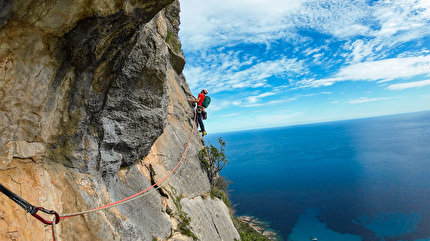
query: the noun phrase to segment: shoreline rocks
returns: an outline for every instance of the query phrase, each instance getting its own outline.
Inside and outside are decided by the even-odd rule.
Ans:
[[[237,219],[241,222],[247,223],[250,227],[262,235],[270,239],[271,240],[276,241],[281,240],[280,237],[274,230],[270,229],[269,225],[255,217],[251,216],[239,216]]]

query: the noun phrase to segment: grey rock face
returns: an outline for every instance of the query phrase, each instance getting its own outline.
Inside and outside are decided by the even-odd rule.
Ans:
[[[128,228],[120,228],[121,237],[133,239],[133,238],[140,237],[144,240],[151,240],[155,237],[168,237],[172,230],[172,225],[169,219],[169,215],[162,210],[162,198],[157,191],[151,191],[144,195],[143,197],[126,204],[118,206],[118,208],[122,213],[126,213],[128,218],[130,221],[123,225]],[[136,167],[132,167],[127,173],[127,177],[125,183],[117,180],[111,184],[113,190],[115,190],[115,199],[119,200],[130,196],[152,185],[145,178],[137,169]]]
[[[181,202],[183,208],[189,215],[191,219],[191,225],[192,229],[199,239],[203,241],[208,240],[206,241],[216,240],[229,241],[240,240],[240,236],[236,229],[232,229],[233,224],[228,209],[222,201],[218,199],[213,200],[211,199],[204,199],[200,196],[193,199],[182,199]]]
[[[12,8],[12,1],[10,0],[0,0],[0,29],[4,26],[12,14],[11,10]]]
[[[149,17],[139,18],[144,11],[142,10],[131,16],[121,12],[111,16],[85,19],[63,37],[67,45],[63,53],[62,65],[57,71],[55,78],[59,83],[65,81],[64,74],[72,71],[75,77],[71,81],[70,103],[67,107],[70,121],[63,123],[63,136],[53,147],[53,152],[58,156],[59,152],[64,155],[63,162],[67,165],[78,169],[82,172],[94,172],[98,170],[108,179],[119,170],[119,167],[133,164],[147,154],[155,139],[161,134],[164,127],[167,113],[166,72],[168,57],[168,51],[163,41],[158,40],[153,25],[143,22]],[[96,156],[88,154],[86,148],[81,143],[90,142],[94,143],[101,153]],[[111,161],[113,156],[117,157],[115,161]]]

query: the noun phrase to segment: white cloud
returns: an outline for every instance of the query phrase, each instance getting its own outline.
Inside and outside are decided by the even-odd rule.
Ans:
[[[375,54],[373,51],[375,46],[373,45],[375,44],[370,41],[366,42],[361,39],[358,39],[351,43],[348,43],[343,46],[345,50],[352,51],[347,53],[343,54],[344,58],[345,56],[347,60],[348,61],[352,63],[358,63],[362,61],[362,60],[366,58],[371,57]]]
[[[340,47],[346,51],[340,54],[350,63],[358,63],[363,60],[374,60],[386,56],[392,49],[404,43],[416,40],[420,40],[424,37],[429,35],[428,27],[430,23],[430,5],[428,0],[395,0],[397,1],[386,0],[376,1],[369,5],[369,1],[361,0],[316,0],[312,1],[306,1],[302,8],[294,14],[292,18],[297,28],[302,28],[314,30],[331,36],[340,40],[350,40]],[[419,43],[415,46],[420,46]]]
[[[314,48],[308,47],[310,48],[305,49],[303,52],[304,55],[308,56],[310,55],[319,53],[323,48],[321,47]]]
[[[361,104],[363,103],[372,102],[386,100],[400,98],[398,97],[386,97],[374,98],[360,97],[360,98],[353,100],[348,101],[345,103],[354,104]]]
[[[282,77],[291,73],[304,76],[308,71],[308,65],[314,64],[321,65],[335,63],[326,56],[339,54],[345,59],[344,63],[351,64],[340,69],[337,74],[325,79],[308,79],[296,82],[301,87],[329,86],[338,81],[356,80],[389,81],[396,78],[406,78],[428,72],[430,54],[426,56],[383,59],[386,54],[393,46],[429,35],[428,28],[430,21],[430,5],[428,0],[383,0],[375,2],[370,6],[367,0],[312,0],[308,1],[294,0],[260,0],[232,1],[224,0],[203,2],[195,0],[183,0],[181,4],[181,40],[186,51],[187,65],[184,72],[192,89],[205,85],[217,92],[231,89],[269,87],[268,78],[273,76]],[[261,60],[262,56],[247,56],[242,52],[224,52],[225,47],[246,43],[264,43],[269,46],[275,40],[286,41],[296,46],[296,50],[301,52],[308,59],[300,60],[283,54],[269,61]],[[317,46],[309,44],[315,41],[307,36],[300,36],[298,30],[302,27],[329,34],[338,39],[352,39],[339,47],[341,51],[334,53],[324,44]],[[423,66],[415,66],[419,61],[423,61]],[[215,46],[219,49],[209,49]],[[300,46],[305,48],[300,51]]]
[[[249,0],[241,1],[219,0],[215,1],[181,0],[181,18],[182,26],[180,34],[182,41],[189,44],[187,48],[194,49],[199,49],[217,46],[224,46],[232,43],[255,42],[264,43],[271,40],[286,36],[289,31],[279,31],[291,28],[291,23],[284,20],[291,12],[297,10],[302,4],[302,0]]]
[[[328,78],[326,79],[306,79],[299,81],[296,83],[294,84],[298,87],[295,88],[315,88],[327,86],[331,86],[332,85],[336,82],[345,81],[345,79],[339,78]]]
[[[398,0],[394,1],[386,0],[375,2],[373,7],[367,9],[369,16],[367,19],[369,26],[374,26],[368,31],[362,31],[361,35],[365,36],[366,41],[358,40],[352,43],[348,43],[343,46],[346,50],[350,49],[352,51],[347,59],[353,63],[356,63],[367,58],[374,59],[377,55],[382,56],[393,48],[399,45],[410,41],[419,40],[428,35],[428,28],[430,21],[430,5],[428,0]]]
[[[369,7],[364,0],[359,0],[351,1],[345,0],[316,0],[312,1],[307,1],[302,9],[295,14],[294,19],[295,24],[300,27],[315,29],[321,32],[330,34],[339,38],[344,38],[359,35],[367,35],[370,30],[369,28],[361,23],[362,19],[368,18]]]
[[[189,83],[191,89],[195,91],[203,86],[208,89],[213,93],[244,88],[256,88],[270,86],[267,79],[274,76],[279,77],[284,77],[304,72],[303,62],[295,59],[290,59],[281,56],[279,59],[263,61],[250,56],[242,56],[240,52],[231,52],[224,53],[203,54],[197,57],[192,56],[184,73]]]
[[[401,0],[391,1],[385,0],[387,1],[382,1],[376,4],[377,7],[374,14],[381,26],[380,30],[373,34],[378,37],[397,35],[401,39],[414,39],[428,34],[416,30],[424,28],[428,28],[428,23],[430,19],[429,2],[426,0]]]
[[[389,81],[398,78],[402,78],[411,77],[422,74],[426,74],[430,73],[430,55],[428,56],[424,56],[405,58],[396,58],[386,59],[378,61],[369,61],[350,65],[342,68],[336,76],[339,78],[346,80],[384,80]]]
[[[348,81],[378,81],[383,82],[390,81],[394,79],[405,78],[409,78],[425,74],[430,75],[430,55],[426,56],[403,58],[395,58],[376,61],[368,61],[349,65],[340,69],[339,72],[330,78],[322,79],[308,79],[295,83],[300,87],[314,87],[330,86],[337,82]]]
[[[228,100],[226,99],[220,100],[217,99],[211,102],[210,111],[213,112],[214,112],[226,109],[232,106],[238,106],[242,105],[242,101],[240,100]]]
[[[277,93],[273,92],[265,92],[267,93],[260,94],[256,96],[251,96],[247,97],[248,102],[251,103],[255,103],[257,102],[262,98],[274,95]]]
[[[387,87],[390,90],[401,90],[411,88],[418,88],[428,86],[430,85],[430,79],[428,80],[419,81],[404,83],[394,84]]]
[[[371,7],[368,0],[251,0],[237,1],[221,0],[215,1],[181,0],[181,27],[180,36],[183,44],[187,51],[197,51],[218,46],[229,46],[244,43],[261,43],[269,45],[273,41],[284,40],[296,45],[308,37],[300,36],[297,30],[301,28],[310,29],[327,34],[339,39],[347,39],[353,37],[364,37],[364,39],[350,42],[345,45],[345,49],[350,49],[350,60],[356,62],[388,47],[427,36],[430,19],[430,8],[428,0],[384,0],[373,2]],[[309,55],[313,52],[304,53]],[[306,41],[311,41],[309,37]]]

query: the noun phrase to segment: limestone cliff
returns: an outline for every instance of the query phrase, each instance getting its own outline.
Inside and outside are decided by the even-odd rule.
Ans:
[[[179,25],[179,2],[174,0],[73,0],[0,0],[0,183],[33,204],[64,214],[87,210],[117,201],[141,191],[165,177],[180,160],[193,127],[193,110],[185,99],[191,94],[182,72],[185,62],[178,37]],[[183,163],[158,189],[137,200],[105,210],[61,220],[56,229],[59,240],[193,240],[192,236],[201,240],[231,240],[240,238],[230,218],[229,210],[222,201],[208,197],[210,187],[206,172],[202,168],[197,155],[202,146],[202,138],[194,132]],[[0,193],[0,240],[52,240],[51,227],[41,223],[5,196]]]

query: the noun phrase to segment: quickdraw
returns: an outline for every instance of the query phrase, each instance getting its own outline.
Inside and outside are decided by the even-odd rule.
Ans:
[[[45,208],[41,207],[36,207],[32,205],[25,200],[14,193],[1,184],[0,185],[0,191],[16,203],[33,216],[43,223],[49,225],[53,225],[53,221],[48,221],[36,213],[40,211],[50,215],[54,215],[55,217],[55,224],[58,224],[60,220],[59,214],[56,212],[52,210],[46,210]]]

